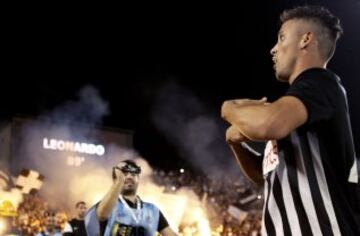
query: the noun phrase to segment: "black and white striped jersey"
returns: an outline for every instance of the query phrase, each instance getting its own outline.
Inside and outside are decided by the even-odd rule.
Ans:
[[[336,75],[328,70],[316,68],[302,72],[295,80],[285,96],[294,96],[302,101],[308,111],[308,119],[306,123],[292,132],[289,136],[277,142],[273,141],[267,145],[267,153],[264,158],[263,165],[263,170],[265,181],[264,197],[265,201],[263,212],[262,235],[313,235],[317,236],[342,235],[360,235],[360,226],[356,219],[360,206],[357,162],[355,153],[345,91]]]

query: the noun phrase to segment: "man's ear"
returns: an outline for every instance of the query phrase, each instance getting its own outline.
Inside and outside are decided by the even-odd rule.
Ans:
[[[303,49],[308,47],[310,43],[314,40],[314,34],[311,32],[307,32],[303,34],[301,38],[300,45],[300,49]]]

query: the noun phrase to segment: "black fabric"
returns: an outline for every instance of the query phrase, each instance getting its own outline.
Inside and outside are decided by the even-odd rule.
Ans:
[[[62,234],[65,236],[84,236],[88,235],[86,233],[85,224],[84,220],[73,219],[68,223],[71,225],[73,232],[69,232]]]
[[[297,173],[297,166],[295,158],[293,158],[290,154],[293,153],[291,149],[292,148],[287,148],[290,146],[288,142],[283,141],[283,142],[279,143],[284,147],[283,150],[286,153],[290,153],[287,155],[285,154],[285,162],[287,167],[288,165],[288,177],[290,184],[290,188],[292,195],[294,203],[298,217],[300,225],[301,225],[300,230],[301,228],[302,235],[312,235],[310,223],[307,215],[302,201],[300,191],[301,193],[301,186],[299,186],[298,178]],[[281,192],[274,192],[275,195],[282,194]],[[290,223],[293,219],[289,219]],[[284,196],[285,199],[288,196]]]
[[[289,227],[292,234],[301,235],[360,235],[360,226],[356,219],[359,211],[359,184],[356,179],[355,164],[356,156],[353,141],[347,102],[346,93],[339,78],[333,72],[319,68],[305,70],[294,80],[285,96],[295,96],[303,103],[307,110],[308,120],[286,137],[278,141],[279,153],[279,164],[266,178],[265,191],[273,196],[265,199],[264,216],[264,224],[267,235],[289,235]],[[290,216],[297,217],[297,220],[289,218]]]
[[[131,225],[122,224],[118,223],[115,223],[113,227],[114,227],[112,231],[112,233],[114,233],[114,236],[145,236],[145,229],[142,227],[135,227]],[[113,231],[114,229],[116,231],[114,232]]]
[[[328,120],[331,118],[335,111],[337,101],[333,100],[339,97],[339,89],[337,85],[337,78],[329,72],[325,70],[321,69],[311,69],[304,72],[297,78],[295,80],[288,90],[287,95],[298,97],[303,103],[307,107],[308,117],[307,124],[312,124],[316,122],[324,120]]]
[[[305,106],[307,110],[308,116],[306,123],[297,129],[296,134],[299,138],[300,142],[300,146],[294,148],[300,148],[311,190],[311,194],[314,202],[321,229],[324,234],[329,235],[329,219],[324,204],[321,200],[321,196],[319,190],[322,186],[317,182],[316,173],[318,166],[313,166],[312,162],[314,157],[309,150],[310,145],[314,145],[310,140],[308,135],[311,134],[318,140],[318,145],[320,149],[320,161],[325,174],[327,186],[331,197],[337,220],[343,235],[360,235],[360,227],[356,221],[357,208],[359,204],[354,193],[354,189],[358,188],[359,184],[348,182],[350,170],[354,163],[355,153],[350,122],[348,109],[348,105],[345,91],[341,84],[340,80],[335,74],[328,70],[317,68],[307,70],[299,75],[290,87],[286,95],[298,97]]]
[[[160,212],[159,217],[158,232],[159,232],[168,227],[169,225],[167,220],[161,211]]]
[[[273,222],[270,216],[270,214],[268,210],[268,205],[271,192],[271,183],[270,179],[271,175],[268,175],[265,181],[266,181],[269,187],[268,186],[267,196],[267,200],[266,198],[264,209],[265,209],[264,216],[263,214],[265,224],[264,224],[266,229],[265,229],[268,235],[273,236],[271,235],[276,235],[275,227]]]
[[[310,189],[313,200],[316,204],[314,204],[317,216],[322,219],[320,222],[320,227],[323,235],[332,236],[334,235],[330,227],[329,226],[331,223],[328,214],[327,214],[325,205],[321,196],[319,184],[316,177],[315,169],[313,165],[313,161],[308,158],[304,158],[304,164],[310,185]],[[305,156],[311,156],[311,154],[309,148],[308,140],[303,136],[302,135],[300,143],[302,144],[301,148],[304,155]]]
[[[104,221],[100,221],[100,235],[104,235],[108,221],[106,220]]]
[[[284,199],[282,194],[276,194],[278,195],[274,195],[274,197],[280,211],[281,216],[283,220],[283,230],[285,235],[291,235],[290,225],[288,217],[286,211],[284,203]],[[273,185],[273,191],[276,192],[282,192],[281,185],[279,179],[277,175],[275,175],[275,177]]]

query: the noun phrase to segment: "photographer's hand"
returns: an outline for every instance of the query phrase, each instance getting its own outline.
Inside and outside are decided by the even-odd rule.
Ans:
[[[121,163],[114,167],[113,168],[113,184],[109,190],[101,201],[97,207],[96,212],[97,217],[99,221],[104,221],[108,219],[112,211],[115,206],[122,189],[124,183],[124,179],[125,177],[121,170]]]

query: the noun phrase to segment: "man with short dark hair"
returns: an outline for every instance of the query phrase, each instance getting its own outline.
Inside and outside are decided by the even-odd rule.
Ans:
[[[88,235],[86,233],[84,220],[85,214],[87,209],[86,204],[84,201],[80,201],[75,204],[76,215],[75,218],[74,218],[65,224],[63,235],[66,236],[84,236]]]
[[[45,228],[39,233],[35,236],[60,236],[62,235],[60,231],[58,230],[56,222],[56,213],[54,212],[46,212],[45,215]]]
[[[118,235],[141,236],[154,236],[158,232],[164,236],[174,236],[178,235],[170,228],[166,219],[160,210],[154,204],[142,201],[138,195],[137,197],[137,190],[139,182],[139,176],[141,172],[141,168],[133,160],[124,160],[114,167],[112,172],[113,184],[110,189],[100,202],[90,209],[85,218],[86,229],[89,236],[101,235],[108,236]]]
[[[242,99],[225,101],[222,107],[222,117],[231,124],[226,133],[227,140],[245,174],[255,182],[261,184],[265,181],[265,200],[262,221],[262,235],[360,235],[360,226],[356,218],[360,214],[359,177],[349,117],[348,105],[345,91],[338,76],[325,67],[333,55],[336,47],[336,43],[342,32],[339,19],[323,7],[304,6],[288,10],[281,15],[282,24],[276,45],[271,49],[276,77],[280,81],[291,84],[286,95],[272,103],[267,103],[265,99],[258,100]],[[248,146],[243,142],[248,140],[259,141],[268,141],[263,158],[252,155]]]

